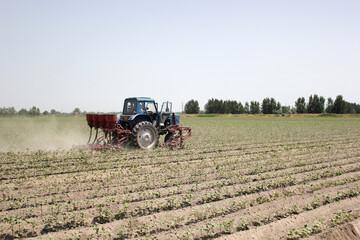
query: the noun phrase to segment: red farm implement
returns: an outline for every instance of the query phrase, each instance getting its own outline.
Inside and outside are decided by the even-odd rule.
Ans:
[[[115,149],[120,148],[124,143],[128,142],[131,132],[130,130],[123,129],[121,125],[117,121],[117,114],[111,114],[107,115],[103,114],[87,114],[86,116],[88,124],[90,128],[90,136],[88,142],[88,144],[92,149],[97,150],[114,148]],[[93,140],[91,140],[92,136],[93,128],[95,129],[95,136]],[[99,137],[99,130],[101,131]]]

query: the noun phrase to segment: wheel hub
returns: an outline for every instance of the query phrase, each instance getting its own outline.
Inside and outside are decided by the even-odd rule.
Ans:
[[[153,145],[154,139],[155,141],[154,135],[151,130],[147,129],[144,129],[140,131],[139,136],[139,140],[140,144],[144,147],[149,147],[152,143]]]

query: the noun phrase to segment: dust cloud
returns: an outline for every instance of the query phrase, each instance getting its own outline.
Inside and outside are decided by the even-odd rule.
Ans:
[[[69,149],[75,146],[81,145],[85,145],[88,139],[89,129],[86,123],[85,117],[28,117],[4,118],[0,119],[0,152],[7,152],[45,150],[60,150]]]

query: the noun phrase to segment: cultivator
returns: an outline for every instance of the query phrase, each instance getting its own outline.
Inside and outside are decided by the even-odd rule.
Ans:
[[[188,139],[191,135],[191,128],[189,127],[179,126],[179,124],[175,124],[168,127],[167,127],[169,138],[165,140],[165,142],[161,145],[167,147],[173,147],[181,149],[185,148],[184,147],[184,143],[183,145],[184,140]],[[173,113],[172,116],[173,122],[175,122],[175,116]],[[185,135],[184,133],[185,131]]]

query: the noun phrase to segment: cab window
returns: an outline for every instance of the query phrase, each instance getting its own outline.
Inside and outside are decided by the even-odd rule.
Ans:
[[[145,111],[145,102],[140,102],[140,112],[144,113]]]
[[[150,111],[151,112],[156,113],[155,103],[153,102],[147,102],[146,105],[146,111]]]
[[[126,100],[125,102],[124,109],[124,113],[122,114],[127,115],[131,115],[136,114],[136,100]]]

